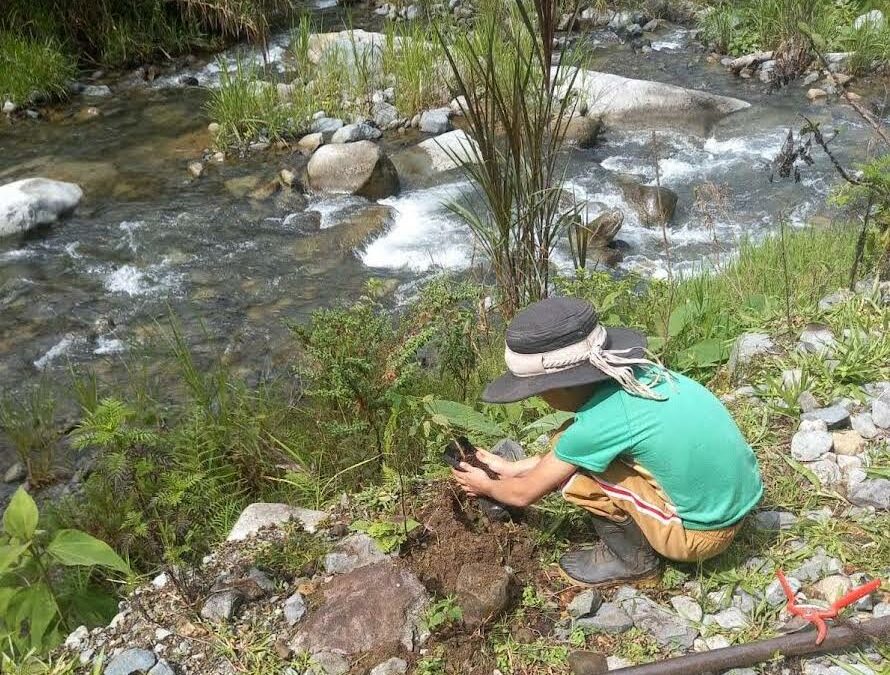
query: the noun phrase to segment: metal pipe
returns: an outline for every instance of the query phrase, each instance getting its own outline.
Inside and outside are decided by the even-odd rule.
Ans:
[[[822,645],[816,645],[814,632],[810,630],[761,641],[673,658],[658,662],[610,671],[609,675],[687,675],[711,672],[720,672],[736,668],[749,667],[772,659],[779,654],[784,657],[801,656],[842,650],[865,640],[890,637],[890,616],[857,623],[845,623],[832,626]]]

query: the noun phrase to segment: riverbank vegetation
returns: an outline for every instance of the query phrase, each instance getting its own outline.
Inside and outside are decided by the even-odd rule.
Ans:
[[[711,3],[711,9],[700,22],[704,39],[723,52],[736,56],[758,51],[790,52],[803,47],[811,60],[815,55],[809,48],[809,35],[820,36],[819,48],[824,52],[855,52],[852,65],[854,73],[870,72],[876,64],[886,64],[890,58],[890,26],[884,17],[890,15],[890,4],[885,2],[846,0],[839,2],[832,0],[745,0],[741,2],[723,2]],[[884,13],[882,19],[866,13],[876,10]]]
[[[275,23],[293,15],[295,4],[289,0],[143,0],[135,2],[115,0],[34,0],[7,0],[0,15],[0,97],[23,105],[43,98],[63,95],[77,68],[116,68],[137,65],[153,59],[166,59],[194,50],[216,50],[228,41],[242,38],[262,43]]]
[[[354,111],[371,103],[364,97],[376,87],[396,85],[395,104],[406,117],[445,94],[437,82],[447,61],[467,108],[466,114],[482,165],[464,166],[484,200],[480,213],[461,211],[492,263],[492,279],[443,276],[432,280],[407,304],[395,308],[379,283],[370,283],[363,297],[315,312],[308,322],[291,326],[295,356],[271,373],[239,375],[221,354],[214,358],[194,354],[174,317],[169,319],[149,359],[164,366],[148,378],[136,352],[128,358],[126,383],[104,381],[87,372],[73,372],[65,389],[8,399],[0,409],[0,428],[21,457],[33,492],[57,479],[56,458],[70,453],[88,465],[78,480],[41,506],[41,534],[81,531],[107,544],[122,557],[82,560],[71,583],[95,599],[95,614],[66,613],[37,648],[50,648],[74,622],[105,622],[131,571],[145,579],[162,570],[177,580],[223,539],[244,507],[257,500],[346,510],[395,549],[403,542],[397,523],[407,523],[426,486],[446,476],[438,454],[457,430],[483,445],[509,435],[540,451],[538,437],[564,422],[537,400],[495,407],[477,402],[485,383],[503,370],[504,323],[525,303],[552,293],[584,297],[596,305],[605,323],[637,327],[649,336],[651,351],[668,367],[692,375],[725,396],[761,462],[768,490],[763,506],[800,512],[829,508],[824,521],[807,521],[771,540],[748,522],[720,565],[668,566],[662,583],[666,589],[697,578],[705,591],[721,589],[727,577],[737,584],[764,587],[767,574],[746,564],[754,555],[777,560],[791,535],[807,538],[800,560],[816,545],[860,571],[877,575],[890,564],[886,516],[867,516],[854,522],[830,516],[845,500],[787,454],[787,433],[801,411],[803,387],[825,404],[842,397],[864,401],[863,385],[890,378],[890,311],[875,277],[887,261],[884,165],[876,162],[837,199],[852,209],[849,224],[797,229],[782,224],[776,236],[741,242],[737,255],[725,257],[719,241],[696,275],[684,276],[670,268],[670,233],[663,230],[669,273],[663,280],[614,275],[595,268],[558,275],[549,256],[572,220],[562,198],[561,127],[573,103],[554,94],[566,82],[551,70],[555,2],[520,3],[517,15],[494,15],[461,38],[413,53],[397,51],[400,38],[417,39],[416,28],[390,29],[378,64],[353,42],[299,74],[303,86],[256,85],[256,72],[246,63],[225,76],[210,105],[219,122],[221,143],[242,144],[258,137],[285,138],[312,115],[306,92],[329,92],[325,112]],[[22,631],[24,613],[3,589],[30,577],[7,567],[12,540],[0,552],[0,651],[20,662],[33,644],[14,639]],[[728,360],[739,335],[760,330],[776,338],[779,355],[748,365],[755,396],[738,394]],[[587,525],[554,499],[539,507],[546,524],[540,535],[550,559]],[[532,650],[497,627],[489,638],[502,663],[538,664],[565,657],[565,643]],[[838,339],[833,364],[795,350],[798,335],[811,322],[826,323]],[[779,610],[763,608],[741,638],[754,639],[770,632]],[[309,24],[298,27],[294,47],[303,65],[310,62]],[[868,464],[869,475],[887,475],[890,459],[876,448]],[[75,395],[77,417],[71,424],[52,400]],[[24,504],[11,513],[25,512],[29,537],[37,532],[36,505]],[[831,305],[819,301],[839,289],[859,289]],[[542,604],[532,587],[520,610]],[[621,650],[646,650],[645,640],[628,640]],[[790,386],[783,378],[790,369],[801,373]],[[4,536],[22,538],[14,523]],[[195,18],[206,31],[213,18]]]

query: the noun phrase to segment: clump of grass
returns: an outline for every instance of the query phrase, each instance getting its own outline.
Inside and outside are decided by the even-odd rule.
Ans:
[[[206,108],[211,118],[221,126],[215,139],[216,145],[222,148],[246,145],[261,138],[269,141],[284,140],[294,137],[306,129],[311,112],[309,108],[310,102],[303,87],[294,86],[288,89],[286,94],[280,93],[275,83],[261,79],[261,70],[239,58],[231,71],[221,63],[220,86],[211,92]]]
[[[29,38],[6,31],[0,33],[0,100],[10,100],[20,105],[24,105],[39,99],[61,97],[67,93],[69,81],[75,76],[77,71],[74,58],[53,38]]]
[[[425,109],[443,103],[446,93],[445,73],[443,69],[444,57],[441,46],[429,30],[418,23],[414,22],[407,24],[389,24],[386,29],[382,58],[382,67],[387,78],[393,83],[395,91],[395,105],[403,115],[409,117]]]
[[[0,401],[0,430],[8,439],[25,469],[30,486],[39,487],[53,481],[56,468],[56,450],[60,435],[55,418],[56,400],[45,386],[41,385],[26,393],[7,397]]]

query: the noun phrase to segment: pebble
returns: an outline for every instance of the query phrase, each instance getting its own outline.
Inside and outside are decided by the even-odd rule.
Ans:
[[[623,586],[616,592],[615,599],[633,620],[634,626],[652,636],[658,644],[664,647],[690,649],[699,632],[687,621],[669,611],[660,605],[631,587]]]
[[[349,671],[349,661],[341,655],[330,652],[319,652],[312,656],[310,668],[306,671],[305,675],[344,675]]]
[[[729,639],[722,635],[713,635],[703,639],[707,650],[712,650],[725,648],[731,645]]]
[[[89,632],[85,625],[81,625],[68,635],[64,643],[65,647],[71,650],[79,650],[85,640],[89,639]]]
[[[809,590],[809,595],[833,603],[848,593],[852,589],[853,585],[850,579],[843,575],[838,574],[827,577],[814,584]]]
[[[567,607],[567,612],[573,619],[577,619],[589,616],[597,612],[602,604],[602,598],[601,594],[593,590],[585,590],[574,597]]]
[[[155,628],[155,642],[161,642],[174,633],[173,632],[162,627]]]
[[[148,675],[175,675],[175,672],[165,660],[161,659],[148,671]]]
[[[740,610],[747,616],[752,615],[757,606],[757,601],[753,596],[741,589],[737,589],[734,594],[732,600],[732,605]]]
[[[771,336],[765,333],[747,333],[740,336],[736,341],[731,352],[728,365],[730,373],[734,372],[738,366],[747,364],[756,356],[773,352],[775,349],[775,344]]]
[[[810,412],[817,409],[821,406],[818,401],[812,393],[808,391],[803,391],[798,397],[797,402],[802,412]]]
[[[285,601],[283,611],[288,625],[293,626],[303,618],[307,610],[306,603],[301,593],[294,593]]]
[[[881,602],[874,606],[872,612],[873,618],[881,618],[885,617],[890,616],[890,602]]]
[[[701,623],[703,616],[703,611],[700,605],[693,599],[687,596],[675,596],[671,598],[671,603],[675,611],[683,618],[694,623]]]
[[[358,123],[343,126],[334,132],[330,141],[333,144],[355,142],[365,140],[376,140],[382,136],[382,132],[377,128],[366,123]]]
[[[723,610],[714,615],[715,622],[726,630],[738,631],[748,627],[748,619],[742,611],[738,608],[733,606]]]
[[[451,112],[450,108],[441,108],[423,112],[419,121],[419,128],[424,133],[438,135],[452,130],[453,126],[450,120]]]
[[[149,672],[157,661],[155,654],[149,650],[132,648],[134,649],[127,649],[111,659],[104,671],[104,675],[130,675],[134,673],[145,672]]]
[[[2,113],[9,115],[13,113],[17,110],[18,106],[12,101],[6,100],[2,107]]]
[[[200,612],[202,617],[215,622],[221,622],[229,620],[243,601],[243,596],[238,592],[234,590],[228,590],[212,594],[205,602]]]
[[[578,619],[574,625],[583,630],[596,633],[617,634],[623,633],[633,627],[633,622],[629,615],[617,603],[607,602],[602,604],[594,616]]]
[[[797,523],[797,517],[793,514],[786,511],[761,511],[755,514],[754,519],[754,524],[757,529],[763,531],[777,531],[790,529]]]
[[[814,461],[831,451],[833,444],[832,436],[826,431],[799,431],[792,437],[791,446],[791,454],[794,459],[804,462],[809,462]]]
[[[814,354],[827,355],[834,349],[835,343],[835,338],[830,328],[823,324],[810,324],[802,333],[799,339],[799,346],[803,351]]]
[[[890,396],[885,393],[873,401],[871,414],[873,422],[876,426],[886,430],[890,428]]]
[[[821,89],[815,88],[810,88],[807,93],[807,97],[810,101],[814,101],[824,99],[828,96],[827,92]]]
[[[314,133],[316,132],[324,134],[333,134],[344,126],[344,122],[340,119],[334,118],[321,117],[313,121],[310,127],[310,131]]]
[[[848,496],[850,501],[855,505],[861,507],[871,506],[880,510],[890,510],[890,480],[881,478],[876,479],[867,479],[860,482],[851,489]]]
[[[606,657],[597,652],[582,650],[577,650],[569,653],[567,659],[568,664],[571,670],[574,675],[600,675],[608,670],[608,665]]]
[[[187,167],[188,171],[193,177],[198,178],[202,175],[204,171],[204,166],[202,162],[197,161],[189,162]]]
[[[406,661],[402,659],[393,657],[376,666],[370,671],[370,675],[402,675],[407,672],[408,665]]]
[[[874,422],[870,411],[851,416],[851,425],[854,431],[860,435],[863,439],[870,440],[876,438],[880,433]]]
[[[843,477],[840,469],[837,463],[831,460],[836,456],[829,454],[824,459],[806,464],[807,466],[817,477],[822,485],[834,485],[841,482]]]
[[[631,661],[623,657],[613,655],[608,657],[606,659],[609,670],[617,670],[623,668],[628,668],[634,665]]]
[[[767,587],[765,591],[765,599],[769,605],[775,607],[786,603],[787,601],[784,591],[778,579],[774,579]],[[801,589],[802,583],[796,578],[788,575],[787,580],[792,590],[796,593]]]
[[[824,549],[819,548],[814,555],[805,561],[796,569],[791,572],[791,576],[805,582],[813,582],[821,578],[826,575],[839,573],[842,569],[842,565],[840,560],[828,556]]]
[[[850,416],[849,410],[840,405],[834,405],[827,408],[823,408],[804,413],[801,418],[803,420],[820,420],[826,423],[828,429],[833,430],[843,428],[849,426]]]

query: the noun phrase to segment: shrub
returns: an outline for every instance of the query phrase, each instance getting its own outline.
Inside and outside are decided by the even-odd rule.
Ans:
[[[9,395],[0,400],[0,429],[12,445],[26,471],[29,483],[36,488],[54,480],[56,465],[56,451],[60,436],[55,419],[55,399],[47,388],[41,385],[29,391],[22,392],[15,396]]]
[[[58,644],[75,627],[82,624],[97,625],[106,622],[116,610],[115,597],[91,581],[91,569],[98,567],[126,576],[130,574],[129,566],[105,543],[77,530],[67,529],[48,531],[38,528],[39,514],[36,504],[23,488],[19,488],[12,498],[3,515],[3,532],[0,536],[0,642],[10,658],[33,652],[45,651]]]

